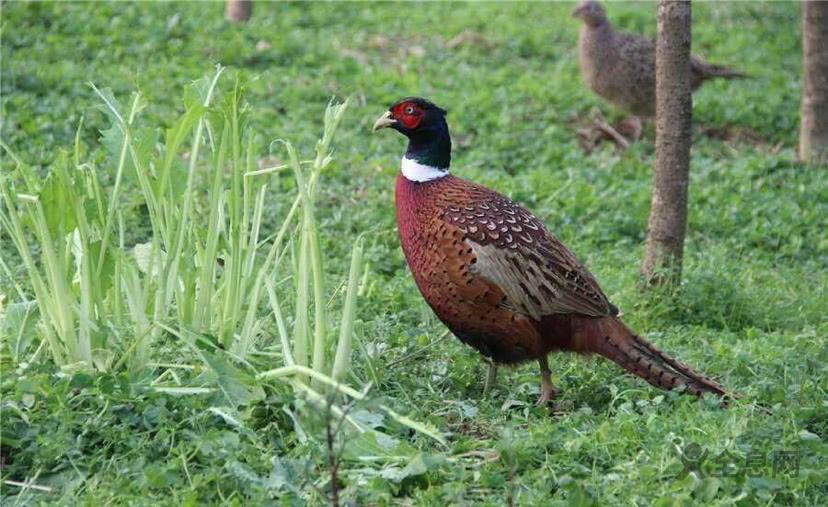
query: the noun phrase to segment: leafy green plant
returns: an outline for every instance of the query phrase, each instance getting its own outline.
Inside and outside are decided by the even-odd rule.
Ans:
[[[219,106],[213,105],[223,68],[218,67],[213,76],[195,82],[185,93],[183,114],[165,131],[164,143],[154,150],[156,133],[138,126],[138,115],[147,106],[140,94],[133,94],[129,107],[124,109],[110,92],[93,86],[113,124],[103,135],[115,162],[113,189],[106,193],[95,165],[81,162],[80,140],[76,140],[73,158],[66,154],[58,158],[43,184],[30,167],[18,161],[15,178],[2,177],[3,208],[0,219],[24,262],[40,312],[40,334],[58,366],[76,365],[101,371],[127,364],[133,371],[146,367],[151,358],[151,344],[168,328],[186,340],[191,336],[216,336],[216,343],[242,362],[255,346],[271,317],[259,307],[266,289],[276,317],[286,364],[312,365],[316,372],[325,372],[329,353],[324,273],[314,212],[314,198],[320,173],[332,160],[330,150],[334,132],[348,104],[330,105],[325,116],[325,131],[306,175],[292,145],[284,141],[299,190],[276,235],[263,239],[260,235],[270,173],[279,168],[256,169],[256,139],[246,126],[246,108],[238,81]],[[299,221],[295,320],[292,337],[288,336],[272,279],[287,250],[286,240],[298,215]],[[127,247],[122,215],[124,188],[128,179],[135,181],[152,230],[147,242]],[[356,241],[337,354],[340,379],[347,370],[358,275],[361,269],[361,241]],[[195,186],[200,178],[207,179],[209,191],[201,195]],[[314,327],[309,326],[311,274]],[[206,208],[198,204],[206,196]]]
[[[32,169],[18,161],[18,172],[22,179],[21,188],[12,187],[9,177],[0,178],[0,188],[5,206],[0,211],[0,223],[16,247],[28,275],[40,314],[39,333],[57,365],[66,366],[76,364],[103,369],[111,365],[112,357],[101,353],[108,346],[106,323],[110,318],[115,322],[123,321],[119,297],[113,293],[115,264],[120,261],[103,243],[100,225],[104,222],[103,195],[98,175],[91,167],[77,163],[79,150],[76,143],[74,166],[65,152],[55,161],[51,174],[41,183]],[[35,248],[41,253],[36,261]],[[19,291],[21,298],[25,302],[25,295]],[[107,319],[99,318],[103,312]]]
[[[1,217],[26,265],[42,317],[40,329],[56,364],[104,371],[125,366],[137,372],[155,363],[153,345],[165,333],[187,344],[210,370],[206,385],[154,381],[154,390],[179,395],[219,394],[219,402],[210,409],[227,420],[236,421],[235,408],[265,397],[260,382],[271,377],[285,382],[315,405],[348,420],[358,433],[369,430],[329,401],[332,392],[361,402],[369,385],[361,391],[348,387],[357,299],[363,271],[363,239],[354,242],[337,337],[329,328],[327,285],[314,204],[322,174],[332,161],[331,145],[348,102],[327,106],[323,131],[312,160],[303,161],[291,143],[282,140],[289,164],[261,169],[255,167],[257,144],[246,124],[246,108],[238,81],[219,106],[213,106],[223,68],[218,68],[213,76],[195,82],[184,97],[185,112],[166,131],[164,145],[153,151],[154,134],[137,126],[138,113],[147,106],[139,94],[134,94],[127,114],[110,92],[93,87],[113,123],[104,136],[116,162],[114,183],[108,200],[93,165],[80,163],[79,142],[75,148],[74,165],[65,157],[59,160],[45,186],[40,189],[31,169],[21,163],[18,168],[26,193],[13,188],[8,178],[3,180],[3,197],[10,205]],[[298,191],[276,234],[261,240],[260,235],[270,173],[291,168]],[[127,248],[119,201],[127,176],[136,180],[152,231],[148,241]],[[292,331],[288,329],[275,282],[289,251],[293,251]],[[248,359],[251,353],[273,344],[280,350],[283,366],[252,377],[256,368]],[[381,405],[380,409],[397,422],[444,442],[439,432]],[[42,255],[39,263],[28,245],[31,223]],[[276,325],[279,343],[272,344],[263,337],[272,320]],[[209,182],[207,195],[199,195],[195,184],[200,177]],[[207,204],[198,220],[196,209],[205,196]],[[270,312],[260,303],[266,293]],[[295,226],[295,242],[286,242]],[[180,369],[187,364],[165,365]]]

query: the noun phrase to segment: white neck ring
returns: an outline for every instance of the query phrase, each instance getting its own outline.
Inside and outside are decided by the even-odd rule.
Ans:
[[[404,177],[410,181],[419,182],[427,182],[447,176],[449,172],[447,168],[439,168],[423,164],[415,160],[403,156],[401,164],[401,170]]]

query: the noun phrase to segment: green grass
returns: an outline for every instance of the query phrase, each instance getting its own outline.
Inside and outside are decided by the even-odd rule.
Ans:
[[[580,84],[575,55],[576,25],[566,4],[257,4],[250,25],[226,25],[221,4],[138,4],[4,3],[2,15],[2,141],[40,177],[53,172],[78,137],[82,159],[94,165],[103,188],[111,193],[118,163],[101,133],[113,125],[87,81],[108,88],[123,105],[137,89],[147,102],[138,123],[150,137],[171,127],[185,111],[185,88],[220,63],[237,71],[246,88],[247,128],[256,140],[253,163],[264,168],[290,162],[276,138],[295,144],[301,160],[312,159],[330,97],[352,98],[333,143],[333,160],[320,174],[313,210],[323,260],[328,336],[336,341],[345,286],[358,287],[352,363],[344,380],[358,388],[371,385],[365,400],[335,400],[354,421],[378,433],[341,429],[340,497],[362,504],[502,504],[510,494],[518,505],[578,504],[825,504],[828,492],[824,469],[828,464],[828,321],[828,185],[823,172],[794,162],[801,66],[798,6],[792,3],[694,4],[694,50],[715,62],[728,63],[755,76],[749,81],[709,84],[695,95],[694,115],[700,125],[743,129],[761,142],[726,141],[697,134],[693,154],[684,283],[678,292],[641,293],[637,282],[648,209],[653,148],[651,136],[620,156],[607,147],[585,156],[570,125],[596,107],[616,115]],[[12,335],[37,336],[36,327],[7,311],[2,343],[2,418],[0,486],[4,503],[123,504],[202,504],[325,503],[329,491],[324,410],[294,384],[248,375],[283,366],[279,334],[266,289],[256,310],[264,336],[244,372],[238,363],[205,364],[185,337],[162,331],[152,345],[149,370],[109,369],[98,373],[58,367],[44,351],[31,360],[39,339],[14,351]],[[393,183],[404,141],[397,135],[370,135],[371,122],[395,99],[410,94],[426,95],[447,109],[455,143],[453,172],[505,192],[537,213],[590,267],[629,324],[681,359],[716,377],[743,396],[726,409],[656,390],[603,361],[558,354],[551,358],[554,380],[562,389],[560,414],[533,407],[539,382],[534,364],[503,371],[489,397],[480,397],[484,367],[476,353],[449,337],[420,297],[399,251],[393,212]],[[757,453],[769,461],[756,477],[682,475],[681,449],[698,442],[709,455]],[[127,179],[120,191],[125,248],[151,240],[153,231],[138,181]],[[288,170],[268,177],[270,193],[262,208],[261,237],[277,234],[297,194],[297,183]],[[288,335],[295,331],[293,275],[301,273],[302,228],[291,228],[293,245],[272,288],[283,304]],[[35,293],[5,229],[1,231],[0,252],[11,273],[0,272],[4,308]],[[635,31],[655,33],[653,4],[610,4],[616,24]],[[211,179],[195,177],[194,232],[207,231]],[[249,401],[231,407],[214,393],[159,392],[155,385],[217,386]],[[801,452],[799,474],[773,474],[770,460],[779,449]],[[348,284],[352,247],[362,234],[368,276]],[[468,28],[489,42],[449,48],[448,41]],[[1,178],[16,165],[4,152]],[[164,325],[183,325],[175,307]],[[11,485],[28,480],[52,493]],[[448,445],[427,436],[436,428]],[[232,90],[231,77],[223,84],[224,97]]]

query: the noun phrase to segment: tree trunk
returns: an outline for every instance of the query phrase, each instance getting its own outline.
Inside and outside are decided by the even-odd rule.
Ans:
[[[658,8],[658,30],[656,48],[656,154],[651,205],[645,253],[642,265],[642,273],[648,282],[658,284],[680,281],[682,256],[687,223],[687,197],[688,193],[692,111],[690,51],[691,45],[691,6],[689,1],[660,0]]]
[[[228,21],[238,23],[245,23],[251,18],[252,12],[252,0],[226,0],[226,7],[225,16]]]
[[[802,1],[803,62],[804,84],[802,93],[799,155],[801,160],[818,165],[823,164],[828,165],[828,1]]]

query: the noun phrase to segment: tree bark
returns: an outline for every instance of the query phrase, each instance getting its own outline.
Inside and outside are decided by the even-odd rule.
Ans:
[[[658,8],[658,30],[656,46],[656,154],[651,205],[645,253],[642,265],[642,273],[648,282],[656,284],[679,282],[681,275],[681,266],[687,222],[687,199],[688,193],[692,111],[690,51],[691,47],[691,6],[689,1],[660,0]]]
[[[819,165],[828,165],[828,1],[802,1],[803,62],[804,84],[802,93],[799,153],[800,159],[806,162]]]
[[[226,7],[225,16],[228,21],[238,23],[245,23],[251,18],[252,12],[252,0],[226,0]]]

